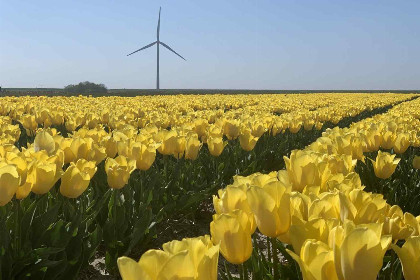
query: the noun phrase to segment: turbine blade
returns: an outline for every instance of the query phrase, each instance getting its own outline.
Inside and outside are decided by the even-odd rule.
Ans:
[[[160,20],[161,8],[160,6],[159,12],[159,16],[157,30],[157,41],[159,41],[160,26]]]
[[[159,43],[165,47],[169,50],[176,54],[177,55],[181,58],[185,60],[186,62],[186,59],[176,52],[174,50],[164,43],[160,41]]]
[[[148,48],[152,46],[158,42],[156,41],[139,49],[127,55],[128,56],[129,56],[135,53]]]

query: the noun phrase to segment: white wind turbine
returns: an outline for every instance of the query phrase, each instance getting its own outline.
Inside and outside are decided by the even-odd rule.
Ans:
[[[160,29],[160,19],[161,7],[159,10],[159,16],[157,28],[157,39],[156,41],[145,46],[127,55],[128,56],[129,56],[137,52],[141,51],[150,47],[156,44],[157,46],[157,74],[156,85],[156,89],[159,89],[159,45],[161,45],[171,51],[177,55],[181,58],[185,60],[186,59],[176,52],[166,44],[161,41],[160,41],[159,37]]]

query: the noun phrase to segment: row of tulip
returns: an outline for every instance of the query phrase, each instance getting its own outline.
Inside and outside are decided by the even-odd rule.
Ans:
[[[347,128],[327,130],[320,138],[303,150],[294,150],[289,157],[285,157],[286,169],[268,174],[253,174],[247,177],[235,176],[233,184],[221,189],[213,199],[214,208],[216,212],[210,225],[211,237],[207,236],[170,242],[163,245],[163,250],[151,250],[145,253],[138,262],[126,257],[119,258],[118,264],[123,279],[217,279],[217,249],[231,264],[242,264],[241,279],[248,279],[248,271],[254,277],[261,268],[248,261],[253,255],[253,235],[256,229],[272,241],[273,266],[269,266],[267,273],[274,272],[274,279],[279,279],[281,271],[278,248],[286,259],[293,258],[299,266],[304,279],[376,279],[384,264],[384,257],[387,252],[393,257],[391,249],[396,252],[402,264],[402,269],[405,279],[420,279],[420,215],[416,217],[408,212],[403,212],[399,206],[388,204],[381,194],[366,192],[359,176],[354,170],[357,161],[365,163],[371,162],[376,176],[384,180],[391,177],[400,161],[395,155],[405,153],[411,144],[418,153],[420,124],[420,99],[396,105],[389,113],[363,120]],[[391,278],[398,274],[393,267],[397,261],[392,258],[385,277]],[[419,169],[420,156],[412,155],[412,168]],[[365,153],[378,152],[375,160],[365,161]],[[279,249],[277,239],[282,242]]]
[[[23,147],[21,152],[14,144],[3,144],[2,151],[3,166],[10,165],[4,172],[9,172],[14,179],[7,188],[3,188],[4,195],[0,201],[0,205],[5,205],[15,194],[18,199],[26,198],[31,191],[37,194],[44,194],[48,192],[64,173],[67,182],[61,189],[63,195],[72,198],[78,197],[86,190],[98,164],[106,159],[105,165],[108,183],[111,188],[119,189],[127,184],[131,173],[136,168],[140,170],[148,170],[156,158],[156,150],[163,155],[172,155],[177,158],[185,157],[186,159],[195,160],[203,143],[206,143],[210,154],[214,156],[219,156],[228,142],[223,139],[234,140],[238,138],[240,145],[246,151],[253,150],[259,138],[267,131],[274,135],[288,128],[292,133],[298,133],[303,123],[306,130],[312,129],[315,120],[308,126],[298,118],[293,118],[288,122],[272,120],[276,116],[266,117],[261,121],[255,115],[251,123],[249,115],[239,120],[222,117],[216,119],[214,124],[209,124],[210,120],[197,119],[193,122],[183,123],[181,127],[175,127],[170,130],[160,129],[156,126],[147,126],[140,130],[127,122],[123,128],[108,132],[97,123],[95,129],[82,128],[72,133],[71,137],[65,137],[58,132],[56,128],[49,128],[45,120],[51,118],[47,110],[35,111],[33,115],[28,115],[35,121],[28,126],[25,114],[19,115],[22,126],[32,135],[40,122],[44,125],[44,129],[37,134],[33,144],[23,143],[27,148]],[[3,104],[3,110],[13,117],[23,110],[31,111],[33,104],[24,102],[12,110],[10,103]],[[6,130],[5,135],[11,136],[2,138],[19,142],[20,134],[19,125],[6,124],[13,130]],[[389,95],[376,105],[391,104],[412,96]],[[338,110],[333,105],[334,113],[333,118],[350,114],[345,106]],[[372,99],[358,105],[356,101],[352,106],[360,110],[370,106]],[[65,163],[72,165],[63,173],[62,168]],[[64,116],[55,125],[61,125],[64,120]],[[309,116],[319,111],[309,112]],[[81,124],[85,118],[80,116]],[[37,181],[36,177],[44,179]]]
[[[248,174],[261,170],[276,170],[285,164],[277,160],[264,169],[273,155],[280,158],[293,148],[303,147],[313,137],[321,133],[316,128],[306,125],[302,120],[320,112],[329,112],[326,117],[319,114],[318,120],[335,122],[338,115],[341,120],[365,109],[370,110],[412,98],[412,95],[355,96],[353,105],[338,107],[338,101],[343,102],[348,95],[334,97],[335,102],[326,102],[317,95],[292,99],[299,104],[291,116],[300,121],[296,129],[283,120],[280,125],[268,120],[277,119],[278,109],[270,109],[270,119],[258,113],[266,104],[261,96],[254,99],[247,96],[243,102],[226,105],[219,101],[211,105],[226,109],[227,117],[214,106],[212,110],[192,105],[183,114],[174,114],[170,130],[162,129],[164,125],[156,123],[143,126],[138,125],[146,119],[139,115],[129,113],[125,99],[113,98],[106,102],[108,108],[114,102],[124,104],[117,108],[127,113],[127,123],[123,126],[107,121],[101,127],[100,122],[91,128],[93,122],[81,120],[76,131],[67,130],[67,116],[63,124],[50,122],[52,115],[39,107],[43,103],[46,108],[60,99],[30,98],[21,103],[14,100],[2,104],[3,111],[7,116],[1,118],[6,128],[2,133],[2,138],[6,139],[0,147],[0,177],[5,183],[0,185],[0,211],[0,239],[6,245],[0,248],[0,259],[5,277],[30,274],[45,265],[48,277],[55,273],[71,275],[85,265],[100,243],[105,243],[107,268],[111,271],[118,257],[129,252],[139,243],[146,244],[149,238],[157,233],[154,227],[163,219],[169,219],[171,215],[194,205],[209,195],[215,187],[225,186],[234,174]],[[79,116],[92,116],[95,106],[102,108],[101,101],[91,98],[69,98],[61,101],[73,104],[70,108],[75,108],[75,104],[89,104]],[[46,126],[35,135],[34,130],[28,129],[20,117],[30,115],[43,116],[37,126]],[[49,267],[64,259],[70,265],[63,271],[56,271]],[[244,135],[252,135],[254,142],[250,153],[244,144]],[[246,123],[251,133],[242,133],[242,122]],[[254,126],[248,121],[251,116],[261,125]],[[247,115],[238,122],[235,118],[246,111]],[[7,144],[7,139],[17,140],[17,145]],[[257,148],[255,143],[258,133],[262,133]],[[416,143],[414,134],[409,134],[409,141]],[[278,99],[267,97],[267,105]],[[195,120],[193,111],[202,114]],[[33,266],[32,270],[21,269],[26,266]],[[7,272],[8,263],[13,269]],[[169,105],[163,102],[165,110]],[[119,110],[109,118],[119,114]],[[124,118],[117,117],[122,123]],[[149,104],[159,105],[154,101]],[[204,118],[204,111],[209,117]]]

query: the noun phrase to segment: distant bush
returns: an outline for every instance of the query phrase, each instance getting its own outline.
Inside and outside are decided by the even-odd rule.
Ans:
[[[104,84],[97,84],[86,81],[84,82],[80,82],[79,84],[75,85],[69,85],[64,88],[64,92],[70,94],[100,94],[107,93],[108,89],[107,88]]]

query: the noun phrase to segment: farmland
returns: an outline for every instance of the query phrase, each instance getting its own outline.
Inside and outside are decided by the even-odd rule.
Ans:
[[[140,279],[382,279],[419,279],[420,270],[420,95],[409,93],[377,93],[231,94],[86,97],[82,96],[1,96],[0,104],[0,279],[78,279],[94,272],[93,280],[101,276],[92,266],[93,261],[103,260],[102,270],[109,278]]]

